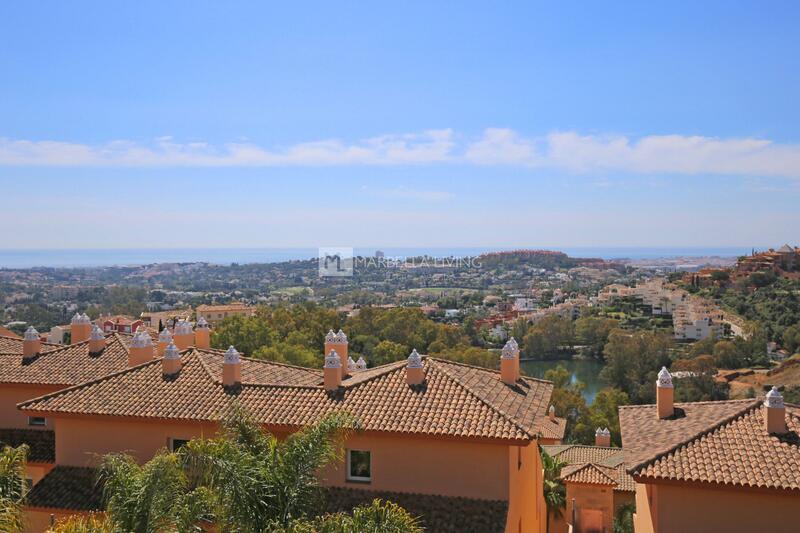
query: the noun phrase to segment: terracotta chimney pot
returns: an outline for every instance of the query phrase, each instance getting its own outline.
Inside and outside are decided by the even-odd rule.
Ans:
[[[595,445],[603,447],[611,447],[611,439],[610,430],[607,428],[601,428],[597,427],[595,435]]]
[[[666,367],[662,367],[658,374],[657,385],[657,399],[656,397],[658,419],[664,419],[674,416],[674,390],[672,381],[672,377]]]
[[[91,321],[85,313],[82,314],[76,313],[71,320],[70,334],[71,336],[71,344],[75,344],[89,340],[91,329]]]
[[[101,328],[95,324],[93,325],[90,333],[89,342],[89,353],[93,354],[97,354],[103,351],[106,345],[106,339],[104,334]]]
[[[191,323],[182,320],[174,327],[173,337],[173,341],[180,351],[182,351],[188,348],[194,344],[194,332]]]
[[[407,385],[414,386],[422,384],[425,379],[423,360],[415,348],[407,358],[406,371]]]
[[[173,343],[173,338],[171,332],[165,327],[159,334],[158,340],[157,351],[158,356],[160,357],[164,356],[166,348]]]
[[[41,341],[39,333],[33,326],[29,326],[24,334],[23,343],[23,358],[32,358],[39,354],[41,350]]]
[[[241,367],[242,365],[240,355],[234,346],[230,346],[224,355],[223,372],[223,385],[227,387],[233,386],[241,384]]]
[[[785,434],[787,430],[784,401],[782,396],[776,387],[773,386],[771,390],[766,395],[764,403],[765,419],[765,424],[767,433],[772,434]]]
[[[152,360],[154,357],[154,352],[151,336],[142,330],[138,330],[134,335],[130,343],[128,361],[128,366],[130,367],[139,365]]]
[[[210,348],[210,331],[209,326],[205,318],[201,315],[197,321],[194,333],[194,343],[197,348],[206,350]]]
[[[180,353],[176,345],[171,342],[165,350],[162,360],[162,374],[166,376],[172,376],[179,372],[182,366]]]
[[[341,384],[342,379],[341,366],[341,361],[339,356],[336,351],[332,349],[325,358],[324,365],[324,388],[329,391],[337,390]]]
[[[515,385],[520,378],[519,353],[519,348],[513,336],[504,346],[501,353],[501,380],[508,385]]]
[[[324,354],[329,354],[331,350],[335,350],[341,362],[345,363],[349,360],[348,349],[349,342],[346,335],[341,329],[337,332],[333,332],[333,330],[329,330],[325,337],[324,350]],[[347,364],[342,364],[340,370],[342,379],[344,379],[348,376],[349,369]]]

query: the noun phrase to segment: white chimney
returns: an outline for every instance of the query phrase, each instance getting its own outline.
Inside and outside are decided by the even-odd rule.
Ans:
[[[513,336],[505,345],[501,352],[501,380],[508,385],[515,385],[520,377],[519,354],[519,348]]]
[[[771,390],[766,395],[764,403],[765,419],[765,424],[767,433],[772,434],[785,434],[787,431],[784,402],[782,396],[778,390],[774,385]]]
[[[422,384],[425,379],[423,360],[415,348],[407,359],[406,369],[407,385],[414,386]]]
[[[164,355],[162,359],[162,374],[166,376],[173,376],[182,368],[180,352],[175,344],[171,342],[164,351]]]
[[[341,364],[340,358],[336,351],[332,349],[325,358],[324,365],[324,388],[329,391],[337,390],[341,384],[342,379]]]
[[[32,358],[39,354],[41,350],[41,342],[39,333],[33,326],[29,326],[24,334],[23,343],[23,358]]]
[[[360,357],[356,363],[356,367],[357,371],[363,371],[367,369],[367,364],[363,357],[364,356]]]
[[[242,365],[240,355],[234,346],[230,346],[224,355],[223,372],[223,385],[227,387],[235,386],[241,384],[241,367]]]
[[[555,422],[556,420],[555,409],[554,405],[550,405],[549,409],[548,410],[548,415],[551,422]]]
[[[105,349],[106,341],[105,336],[102,330],[98,325],[94,324],[92,327],[89,338],[89,353],[93,354],[97,354],[103,351],[104,347]]]
[[[350,374],[357,372],[358,370],[356,363],[352,358],[353,357],[348,357],[348,370]]]
[[[659,419],[665,419],[674,416],[674,393],[672,377],[666,367],[662,367],[658,374],[657,385],[657,413]]]

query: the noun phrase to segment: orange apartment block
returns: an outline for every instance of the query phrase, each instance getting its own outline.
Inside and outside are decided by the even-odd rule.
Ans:
[[[555,458],[568,463],[561,471],[561,479],[566,489],[566,508],[561,516],[551,516],[549,531],[551,533],[613,531],[613,520],[621,505],[634,503],[635,483],[625,469],[623,449],[610,446],[610,434],[607,429],[597,428],[595,446],[571,444],[542,446],[543,450]]]
[[[198,318],[203,317],[210,325],[216,325],[223,320],[231,316],[241,315],[246,316],[253,316],[256,311],[256,307],[240,303],[233,303],[222,305],[201,305],[196,308],[196,314]]]
[[[43,531],[52,515],[57,517],[101,508],[93,470],[101,454],[126,451],[144,463],[163,447],[174,449],[190,438],[214,435],[221,415],[233,399],[249,410],[266,429],[281,438],[312,423],[328,413],[344,409],[358,418],[361,428],[347,439],[345,460],[319,474],[328,495],[330,511],[344,510],[377,497],[393,500],[421,518],[429,531],[545,532],[545,517],[539,444],[557,444],[563,436],[566,421],[548,413],[552,383],[519,375],[519,349],[512,340],[502,351],[500,372],[411,353],[407,360],[367,369],[362,359],[356,362],[349,358],[347,337],[341,332],[326,335],[324,369],[310,369],[242,357],[232,346],[227,352],[191,346],[181,351],[172,342],[161,357],[151,361],[152,351],[136,366],[19,404],[25,416],[46,417],[55,424],[55,468],[30,491],[27,510],[31,531]]]
[[[38,332],[32,327],[27,330],[23,339],[0,338],[0,444],[15,446],[25,443],[30,447],[27,476],[33,485],[51,470],[55,461],[55,438],[53,422],[45,417],[27,415],[16,408],[17,403],[50,393],[124,369],[128,366],[131,336],[116,334],[105,334],[96,326],[92,327],[85,315],[75,315],[72,325],[78,333],[75,338],[88,337],[67,346],[42,342]]]
[[[669,372],[663,368],[659,374],[656,405],[628,406],[619,408],[626,467],[636,483],[636,513],[634,519],[635,533],[647,533],[723,531],[728,532],[784,531],[796,530],[800,519],[800,407],[785,406],[779,392],[775,388],[763,398],[729,401],[684,403],[673,404],[673,384]]]

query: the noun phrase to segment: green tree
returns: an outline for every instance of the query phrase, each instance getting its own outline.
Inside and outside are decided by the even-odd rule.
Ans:
[[[781,338],[783,347],[791,353],[794,353],[800,350],[800,324],[796,324],[786,328],[783,333]]]
[[[18,447],[5,446],[0,453],[0,531],[11,533],[22,532],[24,527],[22,505],[26,492],[25,471],[28,448],[25,444]]]
[[[374,366],[376,366],[401,360],[408,357],[411,351],[411,350],[408,346],[387,340],[383,340],[376,346],[370,358],[370,363]]]
[[[719,368],[727,368],[731,369],[740,368],[743,363],[743,359],[737,346],[734,342],[727,340],[722,340],[715,343],[713,350],[714,364]]]
[[[351,513],[339,513],[328,515],[311,520],[296,520],[284,529],[278,529],[275,533],[359,533],[363,532],[386,533],[422,533],[423,529],[419,524],[417,520],[401,507],[391,502],[386,502],[376,499],[370,504],[357,507]]]
[[[191,487],[178,454],[163,450],[141,467],[132,456],[124,454],[110,454],[104,457],[100,471],[100,478],[103,485],[108,521],[114,533],[152,533],[164,531],[179,532],[200,531],[196,524],[204,517],[208,516],[211,498],[209,491],[203,487]]]
[[[354,423],[350,416],[343,414],[333,414],[281,441],[266,432],[242,409],[234,405],[225,417],[221,436],[217,438],[193,440],[179,450],[195,483],[210,488],[216,496],[216,521],[222,531],[255,533],[272,531],[289,526],[293,520],[308,518],[318,506],[320,494],[316,473],[327,464],[341,455],[343,438]]]
[[[546,525],[546,531],[549,530],[550,516],[551,514],[556,517],[562,516],[566,503],[566,490],[564,484],[560,478],[562,469],[567,463],[557,458],[552,457],[542,449],[541,455],[544,474],[543,487],[544,498],[547,510]]]
[[[605,344],[611,331],[617,327],[620,322],[614,319],[594,316],[585,316],[577,319],[574,324],[576,343],[586,346],[588,354],[596,357],[602,355],[602,351]]]
[[[625,392],[633,404],[650,403],[655,399],[655,383],[658,370],[663,366],[670,366],[669,351],[672,345],[672,339],[668,334],[654,331],[631,332],[620,330],[613,330],[604,349],[606,364],[600,375],[610,385]]]

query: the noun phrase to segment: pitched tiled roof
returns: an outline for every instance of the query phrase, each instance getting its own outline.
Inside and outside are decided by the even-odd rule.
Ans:
[[[12,428],[10,429],[0,429],[0,447],[7,446],[17,447],[23,444],[29,445],[29,452],[27,458],[28,462],[41,463],[55,463],[55,436],[53,431],[47,430],[25,429]]]
[[[652,459],[668,451],[677,445],[697,435],[718,423],[742,412],[761,401],[751,399],[725,401],[681,403],[675,403],[675,416],[669,419],[658,419],[656,405],[641,405],[619,406],[619,413],[622,441],[625,452],[626,465],[630,468]]]
[[[23,345],[24,339],[17,337],[13,337],[0,335],[0,353],[5,354],[13,354],[22,355],[23,351]],[[63,345],[41,342],[41,348],[42,352],[50,351],[60,347]]]
[[[354,507],[361,505],[367,505],[377,498],[395,503],[407,510],[411,515],[416,517],[427,533],[501,533],[505,531],[508,507],[507,502],[440,496],[436,495],[384,492],[334,487],[326,487],[323,491],[325,498],[325,512],[331,513],[340,512],[351,512]]]
[[[599,476],[593,471],[598,471],[602,475],[599,479],[612,479],[615,490],[622,491],[635,491],[635,483],[632,477],[626,472],[624,462],[624,451],[620,448],[568,444],[564,445],[552,445],[542,446],[542,449],[550,455],[563,461],[569,465],[562,469],[561,476],[562,480],[571,482],[600,484],[599,481],[589,481],[589,476]],[[591,465],[593,468],[583,472],[584,468]]]
[[[780,436],[768,434],[765,428],[765,408],[760,400],[735,403],[737,411],[697,430],[693,428],[665,451],[661,445],[658,452],[647,457],[643,452],[637,456],[638,462],[629,465],[634,477],[655,480],[670,480],[713,483],[743,487],[769,488],[787,490],[800,490],[800,418],[797,408],[787,406],[786,422],[788,432]],[[646,416],[647,410],[643,409],[628,416],[628,423],[633,424],[642,416]],[[689,404],[685,404],[686,418],[691,416]],[[726,406],[720,407],[727,412]],[[715,402],[721,404],[733,402]]]
[[[566,474],[562,474],[561,479],[566,482],[584,483],[615,486],[617,482],[615,478],[613,469],[609,469],[590,463],[588,463],[572,469]],[[611,470],[610,473],[605,470]]]
[[[97,470],[90,468],[66,466],[59,465],[54,468],[34,486],[27,496],[26,506],[30,508],[61,509],[75,511],[96,511],[102,509],[103,498],[102,489],[97,480]]]
[[[100,377],[126,368],[128,361],[128,348],[127,343],[131,337],[115,333],[107,336],[105,349],[98,354],[89,354],[89,341],[59,347],[42,352],[30,361],[23,362],[21,351],[17,353],[0,352],[0,383],[17,383],[70,386]]]
[[[269,425],[299,427],[313,423],[326,414],[339,410],[348,411],[357,417],[365,430],[419,434],[525,441],[538,437],[539,419],[545,417],[552,390],[552,383],[523,377],[514,388],[500,382],[498,372],[433,358],[425,358],[426,381],[422,386],[410,387],[406,384],[404,361],[378,367],[344,380],[341,388],[333,394],[323,390],[321,371],[242,358],[243,385],[234,391],[221,386],[222,355],[215,351],[191,349],[182,355],[182,370],[175,378],[164,378],[158,360],[21,404],[22,410],[54,414],[63,413],[192,420],[217,420],[234,397],[254,414],[259,422]]]

